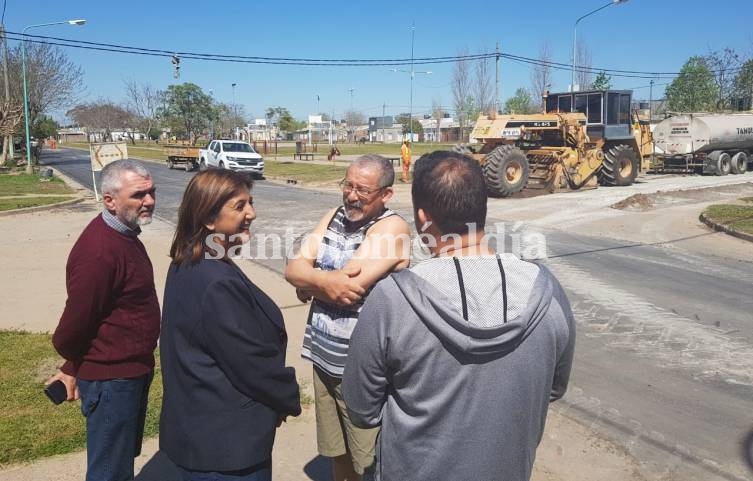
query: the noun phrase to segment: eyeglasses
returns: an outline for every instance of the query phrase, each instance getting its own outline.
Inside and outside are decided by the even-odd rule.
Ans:
[[[384,187],[380,187],[375,189],[368,189],[363,187],[357,186],[350,182],[346,180],[342,180],[339,184],[340,187],[345,194],[355,191],[356,195],[361,198],[366,198],[375,193],[380,191],[384,189]]]

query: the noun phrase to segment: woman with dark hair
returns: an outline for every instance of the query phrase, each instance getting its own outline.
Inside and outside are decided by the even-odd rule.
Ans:
[[[187,186],[178,214],[178,222],[170,254],[172,261],[167,278],[164,296],[160,348],[164,395],[160,423],[160,448],[179,468],[185,481],[208,480],[271,481],[271,455],[276,429],[287,416],[300,414],[299,392],[294,369],[285,366],[287,337],[281,312],[271,299],[246,277],[230,258],[229,253],[250,239],[249,227],[255,217],[250,180],[246,175],[228,170],[213,169],[197,173]]]

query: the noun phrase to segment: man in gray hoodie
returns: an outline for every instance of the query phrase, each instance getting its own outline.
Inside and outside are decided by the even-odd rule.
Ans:
[[[353,423],[366,427],[382,425],[377,447],[376,476],[383,481],[458,480],[528,480],[544,427],[549,403],[563,396],[568,382],[574,352],[575,328],[571,308],[561,285],[545,267],[493,251],[483,235],[487,197],[482,170],[476,161],[459,153],[438,151],[421,157],[415,164],[412,194],[416,226],[432,254],[432,258],[380,281],[366,300],[352,336],[341,389]]]

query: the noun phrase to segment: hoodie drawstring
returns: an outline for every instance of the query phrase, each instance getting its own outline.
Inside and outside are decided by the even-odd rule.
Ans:
[[[468,313],[467,300],[462,273],[458,257],[453,257],[458,279],[462,306],[462,314],[465,321],[468,321]],[[501,276],[501,285],[503,296],[503,323],[507,324],[507,305],[508,303],[506,285],[506,276],[499,253],[496,257]]]

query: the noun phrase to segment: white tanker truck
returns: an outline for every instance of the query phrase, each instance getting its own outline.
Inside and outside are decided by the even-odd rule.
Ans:
[[[656,125],[653,132],[653,139],[656,150],[661,151],[657,156],[658,163],[664,171],[681,171],[720,175],[746,173],[753,160],[753,113],[720,114],[692,113],[679,115],[668,118]]]

